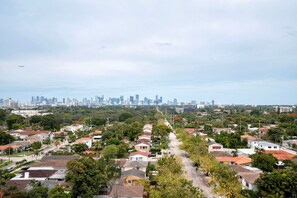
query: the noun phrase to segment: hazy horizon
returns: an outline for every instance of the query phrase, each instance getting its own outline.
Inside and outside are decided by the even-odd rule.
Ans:
[[[216,1],[212,0],[184,1],[170,0],[158,1],[152,0],[148,1],[98,1],[94,0],[78,1],[57,0],[51,1],[16,1],[2,1],[0,9],[0,98],[12,98],[24,101],[30,101],[32,96],[41,96],[63,98],[105,96],[115,97],[139,94],[142,99],[145,95],[152,98],[156,95],[163,96],[164,102],[176,98],[180,101],[209,101],[213,99],[220,104],[297,104],[297,88],[297,1],[265,0],[261,1],[243,0],[226,0]]]

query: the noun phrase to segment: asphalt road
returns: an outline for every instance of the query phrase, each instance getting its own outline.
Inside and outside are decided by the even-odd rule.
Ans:
[[[170,133],[169,138],[170,141],[169,146],[172,154],[182,159],[182,162],[184,166],[184,170],[187,179],[193,182],[193,186],[201,189],[206,197],[209,198],[215,198],[219,197],[212,192],[212,188],[205,182],[201,173],[199,175],[199,173],[193,165],[193,163],[187,156],[186,158],[186,153],[185,151],[180,149],[179,147],[181,144],[182,143],[178,141],[175,134],[174,133]]]

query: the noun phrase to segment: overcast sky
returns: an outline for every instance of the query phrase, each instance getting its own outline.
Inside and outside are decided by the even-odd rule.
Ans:
[[[195,100],[200,101],[209,101],[213,99],[218,103],[229,104],[297,104],[297,0],[291,0],[172,0],[128,0],[124,1],[74,0],[18,0],[3,0],[0,7],[0,98],[11,98],[27,101],[33,96],[42,95],[48,97],[93,97],[97,95],[113,96],[139,94],[141,99],[146,96],[162,95],[166,101],[174,98],[185,101]]]

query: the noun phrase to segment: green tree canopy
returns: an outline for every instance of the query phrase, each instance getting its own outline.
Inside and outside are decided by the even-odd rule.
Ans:
[[[40,186],[34,188],[28,193],[28,197],[31,198],[48,198],[48,188]]]
[[[5,132],[0,132],[0,145],[3,145],[8,144],[14,141],[14,137],[9,134]]]
[[[81,153],[87,150],[88,146],[86,144],[82,143],[78,144],[75,144],[71,146],[71,149],[76,153]]]
[[[61,186],[57,185],[57,186],[50,190],[49,194],[49,198],[70,198],[71,196],[70,194],[66,193],[65,192],[63,188]]]
[[[287,168],[282,170],[276,171],[276,170],[271,173],[264,173],[261,177],[256,180],[260,194],[264,197],[271,198],[277,197],[281,198],[290,197],[295,197],[297,194],[297,171],[292,169],[293,168]]]
[[[116,166],[114,162],[104,158],[98,159],[100,160],[95,160],[91,158],[84,157],[79,159],[69,161],[67,165],[67,169],[68,169],[66,177],[66,181],[68,181],[73,184],[71,192],[71,197],[76,197],[80,196],[86,198],[93,198],[94,195],[98,195],[101,188],[107,187],[107,183],[112,179],[120,176],[120,169]]]
[[[25,118],[19,115],[13,114],[8,114],[10,115],[6,116],[6,122],[8,129],[14,129],[13,127],[14,125],[16,126],[20,126],[15,124],[20,124],[20,125],[24,124],[24,122]],[[15,129],[17,129],[16,127]]]
[[[252,161],[252,166],[256,167],[264,171],[266,171],[271,172],[274,168],[275,165],[277,161],[277,159],[270,154],[262,153],[264,152],[260,152],[253,155],[251,155]]]
[[[105,147],[102,151],[102,156],[104,156],[106,158],[110,159],[115,158],[118,154],[119,150],[117,146],[115,145],[109,145]]]
[[[42,145],[41,142],[37,141],[33,143],[32,142],[32,146],[31,144],[33,150],[39,150],[40,149]]]

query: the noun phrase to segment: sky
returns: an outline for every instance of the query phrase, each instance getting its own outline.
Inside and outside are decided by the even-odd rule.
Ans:
[[[3,0],[0,7],[0,98],[12,98],[16,100],[30,101],[31,96],[59,97],[60,101],[63,97],[78,98],[98,96],[102,95],[114,97],[139,94],[141,99],[146,96],[153,98],[157,95],[162,96],[165,101],[176,98],[180,101],[214,101],[219,104],[297,104],[297,1],[293,0],[151,0],[128,0],[124,1],[104,0]]]

